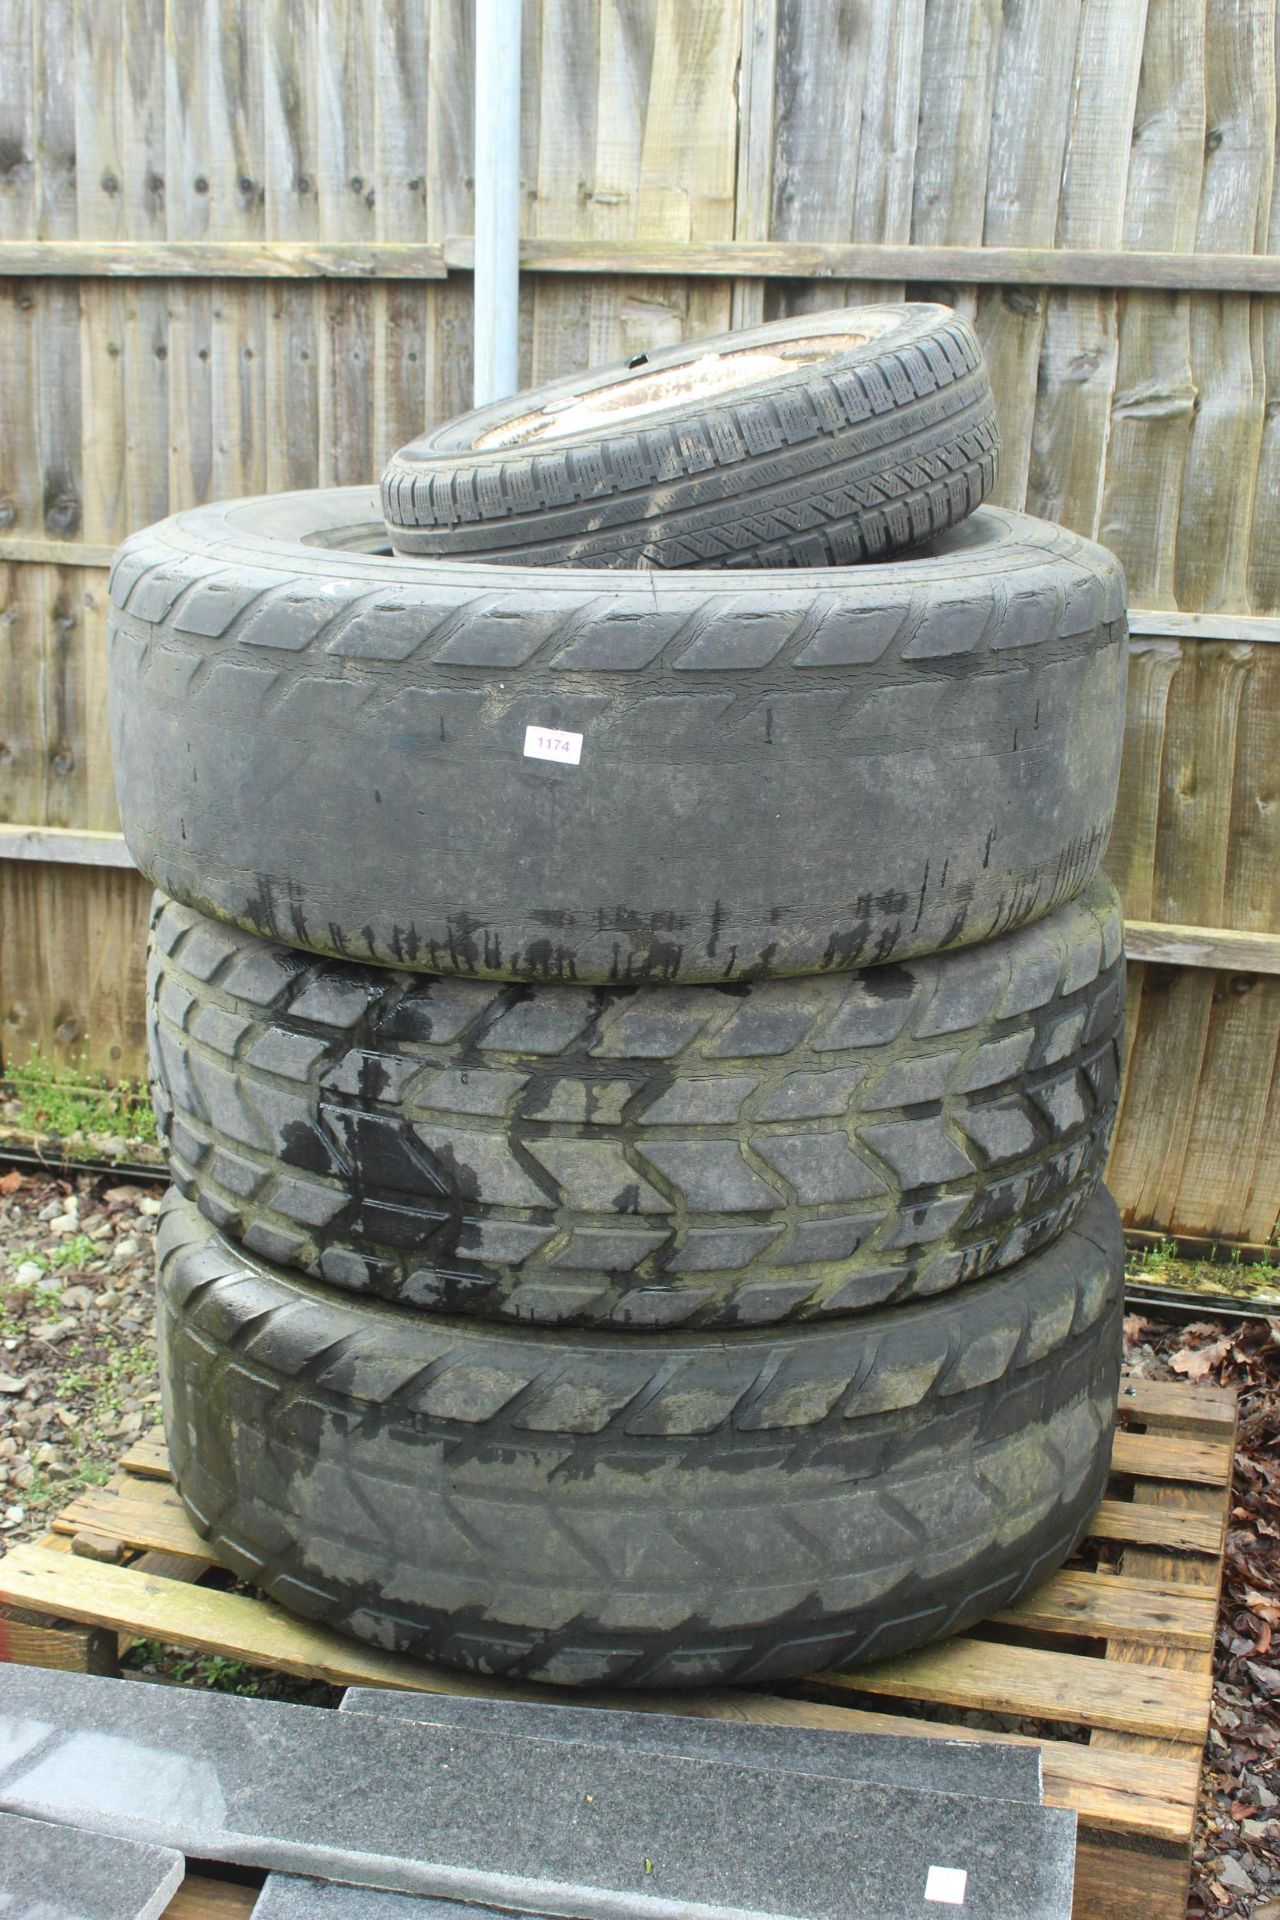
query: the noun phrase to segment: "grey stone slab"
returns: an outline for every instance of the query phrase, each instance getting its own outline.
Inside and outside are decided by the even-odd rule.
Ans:
[[[785,1769],[916,1790],[978,1795],[1006,1801],[1042,1802],[1042,1764],[1039,1746],[821,1730],[805,1727],[555,1704],[351,1687],[342,1700],[341,1711],[542,1739],[603,1744],[632,1751],[730,1761],[765,1770]]]
[[[580,1920],[937,1920],[939,1876],[964,1876],[965,1920],[1066,1920],[1071,1906],[1076,1819],[1060,1810],[687,1758],[439,1726],[10,1665],[0,1667],[0,1809],[52,1818],[209,1857],[329,1879]]]
[[[184,1876],[185,1862],[179,1851],[112,1837],[93,1831],[10,1814],[0,1814],[0,1915],[5,1920],[153,1920],[162,1913]]]
[[[269,1874],[253,1911],[252,1920],[510,1920],[493,1909],[469,1904],[283,1874]]]

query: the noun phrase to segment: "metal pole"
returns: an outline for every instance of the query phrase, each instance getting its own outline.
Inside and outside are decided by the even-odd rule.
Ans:
[[[474,343],[474,405],[509,396],[517,390],[520,165],[521,0],[476,0]]]

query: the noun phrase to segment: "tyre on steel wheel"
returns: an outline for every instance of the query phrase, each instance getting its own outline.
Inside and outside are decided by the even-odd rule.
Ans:
[[[166,894],[253,932],[337,957],[440,973],[595,984],[746,979],[856,968],[987,939],[1047,914],[1089,883],[1111,828],[1123,725],[1126,648],[1122,573],[1112,556],[1084,539],[1013,512],[984,508],[895,564],[781,573],[608,573],[390,559],[371,493],[348,488],[202,506],[127,541],[111,573],[109,700],[112,749],[123,828],[135,862]]]
[[[1059,1233],[1082,1208],[1100,1177],[1116,1103],[1124,993],[1120,905],[1107,881],[1043,921],[974,950],[846,975],[721,987],[604,989],[490,985],[320,960],[239,932],[158,897],[153,923],[147,999],[156,1112],[175,1183],[215,1226],[263,1257],[349,1289],[439,1311],[505,1320],[646,1329],[752,1325],[841,1314],[937,1293],[1013,1262]]]
[[[194,1523],[222,1563],[291,1609],[389,1649],[476,1670],[551,1682],[663,1687],[763,1681],[897,1653],[1002,1608],[1064,1560],[1087,1525],[1107,1476],[1121,1353],[1123,1242],[1115,1204],[1099,1189],[1074,1228],[1012,1269],[941,1298],[820,1325],[722,1336],[574,1334],[477,1324],[360,1301],[262,1264],[220,1239],[187,1201],[171,1200],[159,1233],[158,1326],[166,1431],[176,1484]]]
[[[626,364],[564,378],[463,415],[427,432],[392,457],[381,482],[383,510],[393,546],[405,554],[589,567],[652,568],[835,566],[881,556],[926,540],[974,510],[994,485],[1000,440],[986,365],[971,326],[949,307],[915,304],[866,306],[792,318],[638,355]]]

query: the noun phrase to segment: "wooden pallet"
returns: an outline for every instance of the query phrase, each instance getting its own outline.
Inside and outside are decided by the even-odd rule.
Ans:
[[[917,1653],[844,1674],[821,1674],[772,1694],[738,1691],[654,1695],[574,1693],[574,1701],[836,1729],[953,1737],[1031,1741],[1042,1747],[1046,1801],[1077,1811],[1079,1827],[1075,1913],[1082,1920],[1183,1920],[1202,1752],[1209,1721],[1212,1655],[1234,1452],[1235,1396],[1215,1388],[1131,1380],[1122,1385],[1111,1481],[1081,1556],[1037,1590],[969,1632]],[[0,1559],[0,1659],[113,1671],[123,1634],[331,1683],[514,1697],[556,1697],[546,1688],[479,1680],[383,1653],[292,1617],[258,1596],[226,1590],[172,1488],[163,1441],[147,1435],[128,1452],[110,1485],[81,1494],[58,1516],[51,1534]],[[191,1878],[170,1909],[170,1920],[238,1920],[252,1908],[252,1890]],[[1011,1734],[967,1727],[966,1709],[1010,1716],[1021,1729]]]

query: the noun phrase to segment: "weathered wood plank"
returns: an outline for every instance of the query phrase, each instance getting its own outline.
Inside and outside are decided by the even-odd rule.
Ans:
[[[1200,613],[1134,606],[1128,614],[1131,634],[1145,636],[1165,636],[1178,639],[1211,639],[1240,641],[1254,645],[1280,643],[1280,618],[1273,615],[1254,615],[1215,611]]]
[[[259,1896],[259,1888],[212,1878],[206,1875],[188,1873],[183,1882],[164,1911],[163,1920],[249,1920]]]
[[[71,1618],[88,1617],[124,1630],[337,1684],[393,1686],[410,1690],[515,1698],[552,1697],[554,1690],[460,1675],[377,1652],[283,1613],[269,1602],[82,1560],[71,1563],[41,1546],[17,1548],[0,1562],[0,1593],[39,1605],[55,1595]],[[1070,1807],[1103,1829],[1180,1836],[1187,1830],[1198,1770],[1192,1755],[1156,1759],[1128,1774],[1083,1746],[1044,1742],[1046,1799]],[[736,1692],[580,1695],[584,1703],[851,1731],[912,1731],[941,1738],[1002,1739],[1006,1736],[810,1701]],[[1169,1704],[1190,1690],[1155,1686],[1157,1720],[1169,1718]],[[1104,1662],[1044,1655],[1036,1671],[1045,1674],[1044,1660],[1068,1661],[1104,1678]],[[989,1649],[1023,1656],[1027,1649]],[[1000,1687],[995,1697],[1009,1699],[1008,1687]]]
[[[990,1711],[997,1702],[1016,1700],[1018,1713],[1079,1726],[1125,1730],[1199,1745],[1205,1735],[1212,1689],[1210,1675],[1150,1669],[1123,1670],[1091,1657],[960,1636],[907,1656],[842,1673],[827,1673],[814,1678],[824,1688],[847,1689],[875,1697],[904,1698],[953,1707]]]
[[[1029,511],[1093,536],[1099,521],[1117,358],[1117,301],[1113,290],[1059,292],[1048,302],[1026,503]],[[1141,64],[1148,0],[1081,0],[1072,89],[1072,114],[1063,172],[1057,238],[1065,246],[1117,248],[1122,241],[1126,176]]]
[[[1120,309],[1119,348],[1098,536],[1122,558],[1132,596],[1146,604],[1172,607],[1179,498],[1196,395],[1190,368],[1190,306],[1185,296],[1148,293],[1127,297]],[[1189,254],[1194,247],[1205,145],[1204,0],[1149,0],[1124,214],[1124,247]]]
[[[1193,1100],[1177,1200],[1178,1219],[1193,1219],[1210,1235],[1230,1240],[1248,1231],[1248,1210],[1254,1202],[1265,1202],[1269,1217],[1262,1237],[1271,1241],[1280,1222],[1280,1189],[1258,1178],[1276,1159],[1275,1142],[1271,1139],[1273,1090],[1280,1067],[1280,979],[1218,975],[1201,1071]],[[1225,1291],[1235,1290],[1224,1276]]]
[[[1179,1515],[1125,1501],[1103,1500],[1091,1523],[1091,1537],[1114,1542],[1134,1542],[1159,1546],[1162,1550],[1213,1554],[1222,1550],[1222,1528],[1220,1521],[1200,1515]]]
[[[1107,1667],[1128,1665],[1145,1672],[1174,1672],[1198,1678],[1204,1684],[1212,1686],[1212,1648],[1182,1648],[1152,1637],[1117,1637],[1107,1642]],[[1223,1566],[1221,1557],[1197,1561],[1178,1560],[1136,1545],[1127,1549],[1121,1559],[1122,1576],[1183,1582],[1217,1609]],[[1165,1513],[1177,1512],[1217,1521],[1224,1530],[1230,1501],[1229,1482],[1226,1489],[1142,1484],[1136,1491],[1136,1501]],[[1089,1749],[1116,1751],[1128,1761],[1165,1751],[1159,1737],[1135,1728],[1092,1730]],[[1190,1876],[1191,1850],[1189,1840],[1185,1850],[1185,1873],[1172,1889],[1175,1894]]]
[[[768,232],[779,241],[910,244],[924,60],[925,10],[920,0],[899,5],[886,0],[840,7],[835,20],[801,0],[788,0],[779,13],[771,221]],[[903,297],[903,282],[884,278],[861,282],[823,280],[765,289],[766,311],[773,317]],[[825,156],[835,149],[849,155],[848,166],[832,167]]]
[[[1183,966],[1219,968],[1237,972],[1280,974],[1280,935],[1264,933],[1253,934],[1218,928],[1137,921],[1125,921],[1125,952],[1131,959]]]
[[[1260,444],[1246,575],[1250,604],[1259,611],[1280,611],[1280,307],[1267,301],[1262,313],[1262,345],[1265,400],[1262,436]],[[1280,156],[1273,165],[1272,194],[1266,249],[1271,254],[1280,249]]]
[[[1186,1156],[1196,1087],[1205,1056],[1216,976],[1208,970],[1143,967],[1139,995],[1130,997],[1128,1021],[1128,1058],[1106,1177],[1128,1226],[1193,1227],[1179,1214],[1177,1197]]]
[[[152,1479],[171,1480],[168,1452],[163,1433],[159,1428],[140,1436],[123,1454],[120,1464],[123,1472]]]
[[[0,11],[0,71],[6,78],[0,94],[0,152],[5,157],[0,173],[0,238],[24,238],[36,231],[36,110],[34,65],[33,0],[10,0]]]
[[[521,241],[521,270],[537,273],[642,273],[648,275],[711,276],[884,281],[892,280],[955,287],[991,285],[1132,289],[1153,288],[1275,294],[1280,286],[1280,263],[1271,255],[1187,255],[1065,247],[1043,249],[911,244],[897,245],[727,240],[692,244],[678,249],[651,242],[538,237]],[[471,236],[454,234],[443,242],[447,268],[469,270],[474,258]]]
[[[1280,869],[1280,809],[1273,804],[1274,770],[1280,763],[1280,654],[1268,648],[1258,650],[1242,685],[1235,727],[1235,760],[1231,775],[1231,803],[1228,815],[1222,921],[1245,929],[1280,930],[1280,891],[1275,878]]]
[[[1212,1649],[1216,1620],[1215,1602],[1169,1579],[1148,1581],[1067,1570],[1054,1575],[1036,1591],[990,1616],[992,1622],[1026,1628],[1045,1634],[1092,1637],[1118,1635],[1134,1637],[1155,1636],[1168,1645]]]
[[[1081,0],[1034,0],[1033,4],[1005,10],[1000,28],[998,77],[993,101],[983,237],[986,246],[1053,246],[1063,165],[1072,101],[1071,81]],[[1003,445],[995,500],[1019,509],[1025,501],[1048,295],[1045,291],[1004,288],[979,294],[975,322],[990,367]]]
[[[108,1074],[112,1079],[144,1078],[147,1070],[143,978],[146,932],[151,890],[140,874],[99,869],[0,861],[0,946],[4,954],[4,1060],[23,1059],[36,1047],[46,1056]]]
[[[951,247],[978,247],[982,242],[993,101],[998,69],[998,45],[1002,10],[997,0],[938,0],[929,10],[928,30],[924,38],[911,229],[912,242],[942,252]],[[939,273],[936,278],[962,280],[968,276]]]
[[[40,673],[43,647],[43,569],[8,566],[0,570],[0,738],[8,749],[0,758],[0,815],[7,819],[43,820],[45,795],[45,764]]]
[[[374,19],[374,154],[376,239],[408,244],[427,240],[427,206],[423,167],[429,139],[429,70],[431,58],[431,11],[427,0],[405,0],[397,8],[377,7]],[[379,472],[393,451],[422,426],[426,416],[427,294],[424,288],[411,284],[377,284],[372,293],[372,326],[375,344],[372,377],[371,472]]]
[[[737,162],[733,239],[740,241],[760,241],[770,238],[775,156],[775,123],[778,40],[780,25],[779,0],[742,0],[741,48],[739,66]],[[736,330],[762,323],[765,313],[765,282],[746,279],[735,281],[732,292],[731,323]]]
[[[1177,1432],[1189,1437],[1229,1440],[1234,1436],[1237,1414],[1235,1391],[1210,1384],[1181,1381],[1154,1380],[1141,1375],[1126,1376],[1120,1388],[1119,1411],[1125,1420],[1138,1423],[1151,1432]]]
[[[728,240],[693,242],[678,247],[656,241],[539,237],[521,241],[521,271],[543,274],[637,274],[647,276],[892,281],[960,287],[970,285],[1277,293],[1280,259],[1272,254],[1200,256],[1084,248],[1015,248]],[[31,278],[374,279],[438,280],[473,267],[472,236],[458,233],[440,242],[343,244],[327,243],[197,241],[131,242],[0,242],[0,276]]]
[[[1190,307],[1191,372],[1197,395],[1181,491],[1174,587],[1179,606],[1236,609],[1248,606],[1246,572],[1265,401],[1261,305],[1238,297],[1197,295]],[[1209,260],[1220,251],[1248,252],[1265,248],[1272,193],[1276,126],[1275,8],[1271,0],[1209,0],[1206,19],[1206,147],[1197,241],[1200,257]]]
[[[603,93],[628,73],[628,63],[615,59],[600,73],[602,32],[607,42],[613,25],[590,0],[548,0],[543,7],[536,49],[539,113],[536,133],[535,192],[523,215],[531,235],[591,228],[599,218],[614,219],[609,201],[602,208],[597,193],[608,196],[623,191],[618,182],[597,179],[597,142]],[[534,383],[591,362],[589,339],[591,299],[574,281],[545,275],[526,288],[530,321],[529,374]],[[639,152],[638,112],[632,87],[620,92],[633,153]],[[605,115],[616,111],[615,103],[605,100]]]
[[[1112,1473],[1140,1478],[1225,1488],[1230,1482],[1233,1457],[1233,1435],[1194,1438],[1167,1431],[1148,1433],[1131,1432],[1122,1428],[1115,1435],[1112,1456]]]

